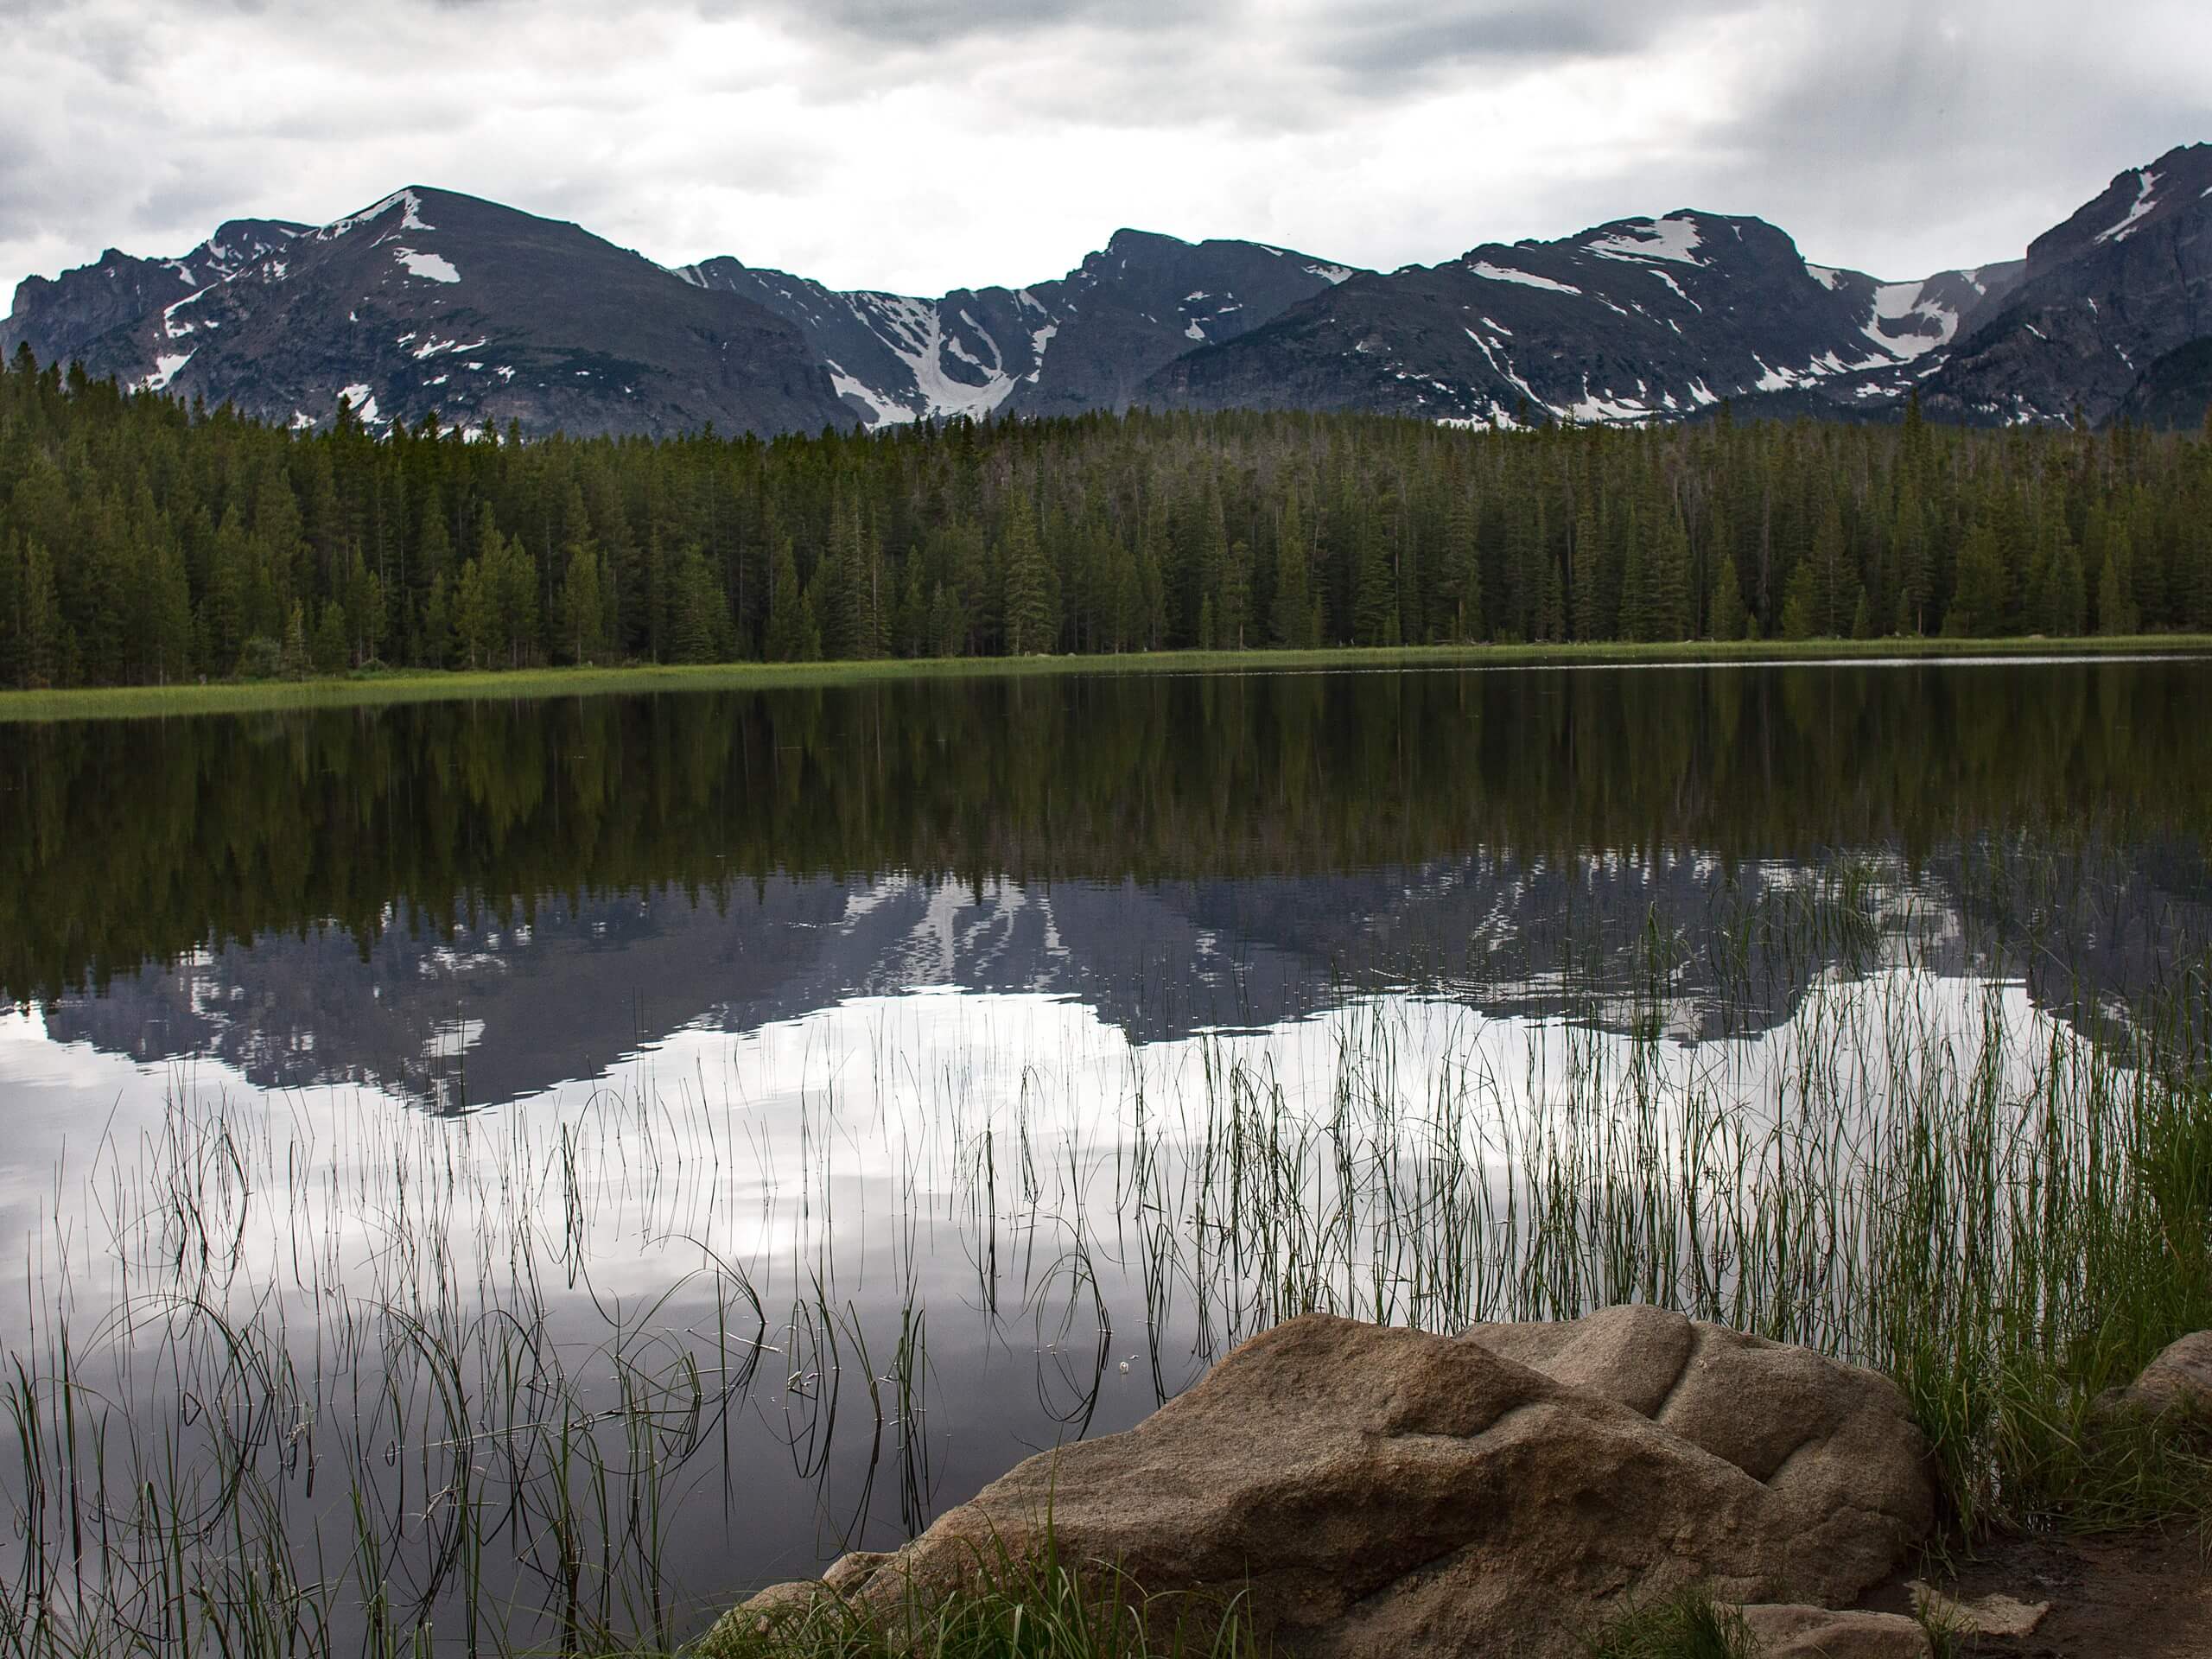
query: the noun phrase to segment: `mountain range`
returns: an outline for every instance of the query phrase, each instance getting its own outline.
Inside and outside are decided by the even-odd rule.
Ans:
[[[1446,263],[1379,272],[1270,245],[1121,232],[1061,278],[925,297],[847,290],[722,256],[670,270],[571,225],[448,191],[414,186],[329,225],[238,219],[175,259],[122,254],[19,287],[0,342],[134,385],[315,429],[348,410],[372,428],[437,415],[448,424],[661,435],[706,428],[767,434],[968,416],[1072,415],[1132,406],[1361,410],[1484,427],[1553,420],[1615,424],[1694,417],[1726,401],[1748,412],[1891,419],[1916,391],[1931,416],[1976,423],[2140,421],[2194,427],[2212,399],[2212,145],[2199,143],[2124,174],[2015,259],[1897,283],[1808,261],[1785,232],[1760,219],[1690,209],[1610,222],[1557,240],[1480,245]]]

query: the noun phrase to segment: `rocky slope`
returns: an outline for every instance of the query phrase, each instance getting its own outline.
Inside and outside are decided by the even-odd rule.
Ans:
[[[956,415],[1056,416],[1128,407],[1152,373],[1199,344],[1231,340],[1355,274],[1347,267],[1284,249],[1233,240],[1187,241],[1123,228],[1065,276],[1020,289],[961,289],[935,300],[870,291],[840,293],[804,278],[720,257],[678,272],[700,285],[744,294],[800,327],[823,359],[850,409],[869,426]]]
[[[34,312],[50,342],[64,334],[91,372],[303,426],[328,424],[343,398],[373,427],[439,413],[448,423],[658,435],[701,429],[778,432],[850,423],[826,372],[792,325],[737,294],[707,292],[581,229],[455,193],[415,187],[321,228],[291,234],[230,266],[185,264],[175,298],[154,283],[155,307],[112,327],[105,310],[51,302]],[[10,329],[36,346],[21,300]],[[56,286],[75,293],[88,285],[79,272]]]
[[[1233,342],[1192,352],[1156,375],[1146,390],[1154,401],[1207,408],[1245,406],[1359,408],[1438,419],[1497,425],[1542,416],[1586,423],[1624,423],[1689,416],[1726,399],[1793,393],[1849,410],[1895,404],[2018,279],[2018,265],[1998,265],[1897,284],[1806,262],[1788,235],[1763,221],[1683,209],[1662,218],[1618,220],[1557,241],[1480,245],[1450,263],[1358,277]]]
[[[2101,423],[2123,411],[2164,424],[2193,425],[2204,416],[2212,374],[2212,143],[2174,149],[2148,167],[2119,175],[2104,192],[2030,245],[2022,281],[1977,327],[1929,385],[1925,401],[1932,412],[1962,420],[2046,421],[2068,419],[2076,404],[2092,423]]]
[[[244,219],[226,223],[207,240],[176,258],[142,258],[110,248],[97,263],[66,272],[56,280],[31,276],[19,286],[10,315],[0,321],[0,343],[11,353],[19,343],[28,342],[41,362],[67,360],[111,330],[125,327],[210,284],[223,282],[314,227],[286,221]]]

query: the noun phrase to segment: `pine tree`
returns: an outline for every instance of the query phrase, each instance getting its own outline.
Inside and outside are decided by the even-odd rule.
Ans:
[[[303,677],[314,668],[313,651],[303,602],[296,600],[289,606],[283,633],[280,663],[282,673],[290,677]]]
[[[193,621],[189,588],[182,556],[173,543],[164,542],[155,556],[149,591],[147,595],[148,666],[157,684],[185,678],[188,672],[192,645]]]
[[[2098,588],[2097,620],[2098,632],[2104,636],[2127,636],[2141,632],[2141,620],[2133,592],[2131,539],[2124,524],[2114,524],[2109,531]]]
[[[1809,554],[1811,613],[1815,632],[1821,637],[1841,637],[1851,617],[1850,607],[1859,582],[1847,566],[1845,531],[1839,505],[1832,497],[1827,503],[1815,531]]]
[[[1716,576],[1711,610],[1710,635],[1718,641],[1732,641],[1744,638],[1747,613],[1742,599],[1740,578],[1732,555],[1724,555]]]
[[[1310,550],[1307,546],[1297,492],[1293,488],[1286,500],[1278,543],[1276,580],[1270,619],[1270,642],[1280,648],[1301,648],[1315,643],[1309,636],[1312,620],[1312,597],[1310,580]]]
[[[588,665],[605,651],[604,600],[597,547],[592,541],[571,542],[558,605],[558,626],[572,662]]]
[[[1604,561],[1597,518],[1594,510],[1586,504],[1577,517],[1571,547],[1573,559],[1570,608],[1573,639],[1592,642],[1606,637],[1610,631],[1602,620],[1602,582]]]
[[[779,538],[772,564],[770,606],[766,646],[767,660],[785,662],[817,660],[821,653],[821,641],[810,603],[804,597],[799,584],[791,540],[788,536]]]
[[[1218,623],[1221,644],[1226,648],[1243,651],[1248,645],[1247,631],[1251,606],[1253,556],[1249,543],[1240,539],[1231,544],[1224,569]]]
[[[1567,637],[1567,607],[1564,583],[1559,563],[1548,556],[1543,560],[1544,568],[1541,587],[1539,628],[1541,637],[1547,641],[1560,641]]]
[[[1480,637],[1483,630],[1483,590],[1480,550],[1472,503],[1464,487],[1454,491],[1445,529],[1446,542],[1441,562],[1445,597],[1450,609],[1449,636],[1455,642],[1469,642]]]
[[[501,632],[495,573],[487,577],[480,559],[472,558],[462,564],[452,601],[452,626],[457,651],[471,671],[489,665],[495,658]]]
[[[1985,638],[2001,632],[2005,599],[1997,532],[1988,516],[1979,518],[1961,547],[1957,563],[1956,583],[1943,631],[1949,637]]]
[[[1397,601],[1389,566],[1384,556],[1371,518],[1360,526],[1353,600],[1354,643],[1371,646],[1395,643],[1397,632]]]
[[[332,675],[343,671],[348,665],[349,643],[346,622],[342,607],[334,600],[324,601],[310,648],[313,668],[317,674]]]
[[[729,621],[727,597],[699,548],[687,548],[678,557],[674,572],[671,613],[670,658],[676,663],[703,664],[720,660],[725,653]]]
[[[1781,622],[1783,638],[1795,642],[1814,639],[1817,629],[1817,589],[1814,570],[1809,561],[1802,561],[1796,566],[1785,588]]]
[[[1693,632],[1688,569],[1690,551],[1687,531],[1678,512],[1670,506],[1663,507],[1661,526],[1644,577],[1650,639],[1671,641],[1688,639]]]
[[[27,547],[19,590],[16,654],[20,684],[40,689],[54,684],[60,676],[60,618],[52,562],[42,543],[33,540]]]
[[[1641,514],[1631,511],[1628,516],[1618,626],[1621,636],[1632,641],[1649,641],[1658,638],[1658,623],[1651,601],[1648,551]]]
[[[387,624],[385,595],[379,578],[370,570],[357,548],[346,561],[340,607],[353,632],[348,645],[354,661],[362,664],[379,660]]]
[[[537,656],[538,629],[538,588],[535,561],[520,542],[494,534],[486,581],[496,624],[495,646],[504,651],[508,667],[519,667]]]
[[[2063,523],[2056,530],[2056,538],[2044,585],[2042,629],[2048,635],[2062,638],[2080,636],[2085,631],[2087,610],[2085,577],[2078,547]]]
[[[229,673],[237,666],[250,632],[249,606],[252,581],[251,552],[236,507],[226,509],[212,548],[207,588],[200,606],[200,627],[204,641],[202,660],[219,673]]]
[[[1057,629],[1043,553],[1037,538],[1033,519],[1027,498],[1017,495],[1007,518],[1002,550],[1005,570],[1004,624],[1007,655],[1020,656],[1048,652],[1053,648]]]
[[[934,654],[929,597],[924,585],[923,561],[918,550],[910,550],[903,569],[894,630],[894,647],[902,658],[919,658]]]
[[[421,638],[421,648],[423,664],[433,668],[448,668],[454,660],[454,634],[447,575],[442,571],[432,579],[426,601]]]
[[[942,582],[933,589],[929,611],[929,649],[931,655],[942,658],[954,658],[963,654],[968,626],[957,595]]]
[[[1924,630],[1932,597],[1924,524],[1916,482],[1909,472],[1900,487],[1893,521],[1891,547],[1897,570],[1900,601],[1907,622],[1897,630],[1901,633],[1918,633]]]

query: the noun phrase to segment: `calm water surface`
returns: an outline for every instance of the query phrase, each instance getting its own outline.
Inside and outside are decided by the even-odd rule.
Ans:
[[[301,1536],[338,1523],[306,1478],[315,1455],[378,1465],[396,1580],[450,1601],[433,1554],[457,1458],[487,1481],[543,1399],[498,1380],[510,1325],[621,1431],[629,1392],[670,1387],[664,1414],[601,1459],[625,1481],[652,1467],[651,1587],[620,1595],[684,1634],[726,1594],[902,1537],[1033,1449],[1134,1424],[1243,1335],[1307,1305],[1439,1327],[1608,1299],[1605,1284],[1534,1287],[1478,1203],[1521,1148],[1643,1074],[1720,1096],[1747,1126],[1787,1112],[1776,1078],[1847,1028],[1865,1059],[1886,1034],[2117,1045],[2154,1018],[2212,932],[2205,660],[1062,677],[0,728],[0,1237],[21,1268],[0,1313],[11,1352],[50,1355],[65,1319],[106,1401],[202,1447],[196,1401],[251,1392],[161,1359],[181,1302],[262,1332],[300,1368],[283,1424],[245,1423]],[[537,1617],[570,1591],[520,1525],[489,1577]],[[426,1329],[455,1353],[461,1413],[425,1377]]]

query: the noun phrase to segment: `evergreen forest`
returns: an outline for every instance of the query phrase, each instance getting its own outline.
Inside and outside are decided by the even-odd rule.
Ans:
[[[1713,419],[1681,427],[1476,432],[1379,416],[1288,412],[1106,416],[779,437],[539,439],[422,426],[371,430],[343,411],[332,430],[303,433],[37,365],[26,348],[0,372],[0,684],[30,688],[422,668],[1012,655],[1433,643],[2116,634],[2212,630],[2212,431],[1961,429],[1907,417],[1888,426]]]

